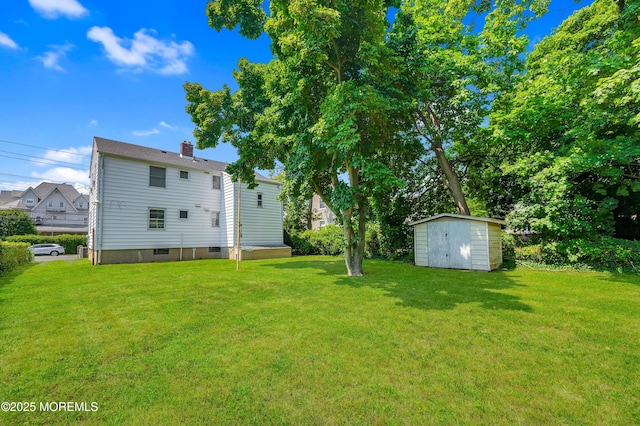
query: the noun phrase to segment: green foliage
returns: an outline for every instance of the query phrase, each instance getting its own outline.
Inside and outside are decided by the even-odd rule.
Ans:
[[[585,238],[579,238],[561,241],[547,242],[542,245],[541,252],[542,258],[546,263],[557,264],[583,264],[598,270],[640,272],[640,241],[632,241],[603,236],[598,236],[591,239]]]
[[[11,209],[9,210],[0,210],[0,238],[15,235],[35,234],[36,230],[35,226],[29,214],[18,209]]]
[[[64,234],[62,235],[53,236],[39,235],[23,235],[10,237],[6,238],[7,241],[20,242],[24,242],[30,245],[36,244],[51,243],[59,244],[65,248],[65,254],[77,254],[77,245],[87,246],[87,235],[82,235]]]
[[[253,39],[263,29],[270,38],[274,59],[266,64],[253,64],[242,58],[234,75],[240,89],[233,93],[226,86],[213,93],[196,83],[185,83],[187,110],[196,126],[197,148],[215,147],[220,142],[228,142],[238,149],[239,159],[227,170],[251,185],[255,184],[253,169],[273,169],[277,163],[282,165],[285,174],[284,189],[290,201],[316,192],[338,217],[343,225],[345,259],[349,275],[362,275],[362,259],[364,255],[365,224],[369,213],[369,197],[382,192],[389,192],[400,183],[393,171],[396,164],[411,164],[416,153],[405,146],[407,136],[400,131],[406,128],[409,105],[394,87],[397,57],[384,43],[389,23],[385,18],[389,4],[378,1],[336,2],[304,0],[271,2],[268,17],[257,0],[215,0],[208,3],[207,11],[211,26],[216,29],[240,27],[240,33]]]
[[[6,242],[0,241],[0,274],[6,273],[18,266],[30,262],[32,259],[32,253],[28,250],[29,244],[18,242]]]
[[[342,255],[344,252],[344,236],[342,228],[335,225],[331,224],[316,230],[308,230],[303,232],[299,237],[310,245],[310,250],[308,254],[316,254],[336,256]],[[304,243],[302,247],[304,248]]]
[[[519,261],[524,261],[538,263],[543,263],[544,261],[542,254],[542,244],[532,244],[530,245],[522,246],[516,248],[516,259]]]
[[[491,159],[482,165],[483,175],[477,182],[487,182],[483,194],[498,193],[502,195],[492,197],[493,206],[503,210],[506,204],[513,210],[509,217],[510,226],[519,230],[529,229],[548,239],[582,238],[585,234],[618,235],[634,238],[640,237],[638,222],[640,210],[640,131],[636,118],[640,105],[640,31],[637,2],[616,2],[609,0],[596,0],[593,4],[580,10],[567,19],[552,35],[542,40],[527,57],[527,72],[514,90],[499,98],[490,116],[493,133],[493,143],[485,145],[485,154]],[[635,234],[627,231],[632,228],[636,229]]]
[[[503,231],[501,234],[502,251],[503,265],[506,267],[515,267],[516,259],[516,237]]]

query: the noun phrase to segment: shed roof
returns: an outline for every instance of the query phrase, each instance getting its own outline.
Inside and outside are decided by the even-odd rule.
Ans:
[[[457,214],[443,213],[437,215],[415,221],[408,224],[411,225],[415,225],[443,218],[451,218],[469,220],[486,222],[493,223],[501,225],[505,225],[507,223],[503,220],[490,218],[471,216]]]
[[[178,153],[122,142],[107,139],[95,136],[94,139],[95,148],[100,153],[150,162],[180,167],[187,169],[196,169],[206,171],[217,171],[224,172],[229,164],[223,162],[197,157],[190,157],[182,156]],[[270,179],[256,172],[255,177],[257,181],[275,183],[280,183]]]

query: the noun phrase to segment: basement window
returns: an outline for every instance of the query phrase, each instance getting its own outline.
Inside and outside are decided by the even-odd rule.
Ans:
[[[153,255],[168,255],[170,249],[168,248],[163,248],[159,249],[153,249]]]
[[[221,248],[219,247],[209,247],[209,253],[219,253],[221,252]]]

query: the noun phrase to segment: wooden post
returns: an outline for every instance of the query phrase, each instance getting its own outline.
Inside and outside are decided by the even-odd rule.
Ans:
[[[237,235],[236,242],[237,240],[236,251],[236,271],[239,271],[240,267],[241,255],[241,246],[240,242],[241,238],[241,225],[242,227],[241,218],[241,182],[239,177],[238,180],[238,188],[237,195],[238,193],[237,210]]]

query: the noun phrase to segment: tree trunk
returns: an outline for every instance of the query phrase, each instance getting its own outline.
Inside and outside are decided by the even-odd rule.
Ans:
[[[314,197],[312,196],[308,203],[308,209],[306,217],[306,229],[311,231],[312,227],[313,215],[313,199]]]
[[[455,171],[451,166],[445,155],[441,142],[434,142],[432,146],[437,158],[438,163],[446,178],[449,190],[453,198],[458,213],[464,215],[471,215],[458,177]]]
[[[352,221],[352,210],[343,210],[343,226],[346,245],[344,253],[348,276],[363,276],[364,274],[362,266],[363,264],[366,233],[366,226],[364,209],[360,206],[359,213],[357,232],[354,228]]]

